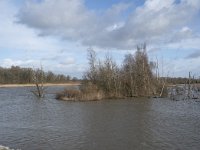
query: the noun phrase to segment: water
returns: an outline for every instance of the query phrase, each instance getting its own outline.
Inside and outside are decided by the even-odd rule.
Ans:
[[[54,99],[54,93],[57,91],[62,90],[63,87],[48,87],[48,93],[45,99],[39,100],[32,95],[31,88],[0,88],[0,145],[8,146],[12,149],[31,150],[106,150],[130,150],[134,149],[139,150],[184,150],[200,150],[200,102],[197,100],[173,101],[166,99],[155,99],[147,100],[143,99],[137,100],[121,100],[85,102],[70,102],[58,101]]]

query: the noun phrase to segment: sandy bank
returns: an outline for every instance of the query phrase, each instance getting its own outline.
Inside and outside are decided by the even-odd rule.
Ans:
[[[0,88],[11,87],[32,87],[36,85],[34,84],[0,84]],[[81,84],[77,82],[75,83],[44,83],[44,86],[77,86]]]

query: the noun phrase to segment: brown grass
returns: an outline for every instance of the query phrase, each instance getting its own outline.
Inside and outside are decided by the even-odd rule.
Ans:
[[[73,101],[89,101],[100,100],[104,98],[104,93],[99,90],[98,90],[96,86],[92,84],[87,84],[87,86],[81,87],[80,90],[74,90],[74,89],[72,90],[66,89],[63,91],[56,94],[56,99],[60,100]]]
[[[70,83],[44,83],[44,86],[75,86],[78,85],[76,86],[81,85],[80,82],[72,82]],[[0,84],[0,88],[15,87],[33,87],[36,85],[34,84]]]

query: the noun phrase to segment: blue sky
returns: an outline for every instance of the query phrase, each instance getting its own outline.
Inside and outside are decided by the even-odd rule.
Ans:
[[[124,54],[128,52],[133,53],[137,45],[146,42],[150,60],[155,61],[158,59],[160,67],[164,69],[163,75],[187,77],[189,70],[196,76],[200,76],[200,2],[199,0],[108,0],[22,0],[0,0],[0,58],[0,66],[5,67],[9,67],[13,65],[18,65],[22,67],[30,67],[37,68],[42,64],[44,69],[59,73],[68,74],[74,76],[81,77],[87,68],[87,49],[92,47],[102,59],[108,51],[118,63],[122,62]]]

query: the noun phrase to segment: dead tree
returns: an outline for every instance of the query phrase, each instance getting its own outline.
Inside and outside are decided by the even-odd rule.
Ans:
[[[34,71],[33,76],[33,80],[35,84],[36,89],[33,91],[32,91],[34,94],[35,95],[39,98],[43,98],[45,94],[44,91],[44,82],[43,84],[44,80],[44,73],[42,67],[40,68],[42,69],[36,69],[38,70]]]

